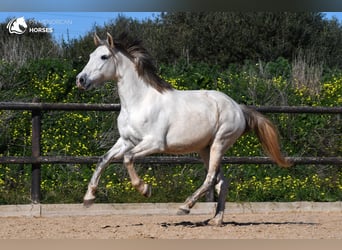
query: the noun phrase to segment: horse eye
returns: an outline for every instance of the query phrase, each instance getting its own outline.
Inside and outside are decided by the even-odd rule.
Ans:
[[[102,60],[106,60],[110,58],[109,57],[108,55],[102,55],[101,58]]]

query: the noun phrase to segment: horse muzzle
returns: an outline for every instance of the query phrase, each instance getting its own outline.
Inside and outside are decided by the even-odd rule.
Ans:
[[[90,87],[88,86],[87,85],[87,79],[86,75],[79,75],[81,76],[77,76],[76,79],[76,84],[79,89],[84,90],[86,90]]]

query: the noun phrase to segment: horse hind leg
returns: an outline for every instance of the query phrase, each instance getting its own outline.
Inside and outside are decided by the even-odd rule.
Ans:
[[[222,225],[225,207],[226,197],[228,190],[228,182],[226,178],[225,178],[221,169],[220,169],[215,181],[215,189],[218,195],[218,199],[214,216],[210,219],[208,223],[209,225],[220,226]],[[178,215],[182,215],[189,214],[192,207],[195,204],[196,200],[203,195],[206,191],[200,191],[198,189],[192,196],[188,197],[184,204],[180,207],[177,213]],[[209,191],[210,192],[213,185],[210,185],[207,192]],[[203,184],[200,189],[204,187],[208,187]],[[197,197],[197,196],[196,192],[198,192],[198,198]]]
[[[204,195],[213,187],[217,180],[217,174],[219,174],[220,168],[220,164],[222,156],[221,144],[217,143],[210,146],[210,152],[209,165],[206,178],[203,184],[190,196],[187,199],[184,203],[179,209],[177,213],[178,214],[180,215],[189,213],[191,208],[194,206],[198,199]]]
[[[206,171],[206,173],[208,173],[209,165],[210,147],[207,147],[198,152],[198,153],[203,161]],[[190,209],[192,209],[187,205],[188,201],[192,199],[192,196],[189,196],[182,206],[180,206],[178,212],[177,210],[177,215],[185,215],[190,213]],[[214,189],[212,185],[209,190],[206,193],[206,199],[212,201],[214,198]]]
[[[226,197],[228,190],[228,181],[226,177],[225,177],[221,168],[217,176],[216,181],[215,189],[218,195],[218,199],[217,203],[216,210],[214,217],[210,220],[209,219],[209,224],[216,225],[221,225],[223,221],[223,217],[225,208]]]
[[[205,168],[206,173],[208,172],[209,166],[210,148],[211,147],[208,147],[204,149],[198,152],[198,153],[203,161]],[[214,202],[215,198],[215,191],[213,186],[207,191],[206,196],[206,201],[209,202]]]

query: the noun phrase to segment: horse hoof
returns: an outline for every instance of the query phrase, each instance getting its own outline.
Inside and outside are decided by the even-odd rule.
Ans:
[[[189,209],[179,208],[177,212],[177,215],[186,215],[190,213],[190,210]]]
[[[84,200],[83,203],[84,207],[88,208],[94,203],[95,199],[91,199],[89,200]]]
[[[223,225],[222,219],[217,218],[213,218],[208,221],[208,225],[212,226],[216,226],[219,227]]]
[[[144,188],[143,195],[148,198],[151,197],[152,193],[152,189],[150,185],[146,184],[145,183]]]

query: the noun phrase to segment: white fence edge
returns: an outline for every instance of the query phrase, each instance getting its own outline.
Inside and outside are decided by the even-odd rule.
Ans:
[[[181,203],[123,203],[121,204],[94,204],[91,208],[86,208],[81,204],[37,204],[15,205],[0,205],[0,217],[47,217],[70,216],[88,216],[121,215],[175,215]],[[230,202],[226,202],[226,207],[225,214],[254,213],[290,212],[342,212],[342,201],[336,202],[244,202],[240,203]],[[191,211],[191,214],[213,214],[215,209],[216,203],[210,202],[198,202]]]

